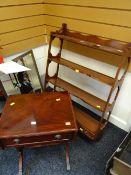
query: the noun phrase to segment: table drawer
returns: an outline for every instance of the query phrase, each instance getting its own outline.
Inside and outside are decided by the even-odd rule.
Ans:
[[[2,142],[3,146],[7,147],[9,146],[22,145],[24,146],[32,144],[36,144],[36,145],[41,143],[45,144],[44,143],[52,142],[52,143],[56,141],[57,143],[57,141],[60,142],[58,141],[71,140],[73,138],[74,134],[73,132],[71,133],[60,133],[48,135],[31,136],[29,137],[20,137],[10,138],[2,139]]]

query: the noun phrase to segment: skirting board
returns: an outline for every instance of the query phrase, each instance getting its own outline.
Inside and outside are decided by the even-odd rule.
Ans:
[[[129,130],[128,125],[127,123],[116,116],[111,114],[109,122],[110,122],[116,126],[128,132],[128,128]]]

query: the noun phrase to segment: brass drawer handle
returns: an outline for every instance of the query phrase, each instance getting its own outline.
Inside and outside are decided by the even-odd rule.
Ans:
[[[59,134],[56,134],[55,137],[55,139],[59,140],[60,139],[63,137]]]
[[[21,143],[20,142],[20,139],[14,139],[13,141],[17,144]]]

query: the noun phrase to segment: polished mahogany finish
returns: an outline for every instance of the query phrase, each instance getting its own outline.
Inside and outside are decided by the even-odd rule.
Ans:
[[[76,107],[74,109],[76,117],[79,130],[81,132],[86,136],[93,140],[100,138],[102,131],[106,127],[111,115],[114,106],[122,85],[124,79],[130,63],[131,53],[131,43],[126,43],[115,40],[111,40],[94,35],[84,34],[78,32],[74,32],[68,29],[66,24],[62,24],[61,29],[54,32],[51,32],[50,37],[47,62],[45,80],[45,90],[49,83],[53,84],[54,91],[58,87],[67,91],[71,94],[80,99],[89,105],[92,109],[92,113],[89,113],[82,111]],[[119,62],[117,66],[116,72],[114,77],[101,73],[84,65],[80,64],[76,64],[75,57],[73,62],[71,58],[64,58],[61,54],[64,48],[64,42],[66,41],[74,43],[92,48],[92,52],[98,50],[105,55],[105,52],[111,53],[112,57],[115,55],[119,55]],[[82,89],[78,86],[78,82],[74,83],[76,79],[72,80],[73,76],[69,81],[69,77],[60,76],[63,67],[68,68],[76,73],[76,78],[79,73],[87,76],[100,82],[102,82],[102,86],[109,86],[109,94],[107,91],[107,96],[103,99],[97,97],[100,96],[96,93],[91,93],[83,89],[87,88]],[[59,40],[59,50],[56,55],[52,54],[52,47],[55,39]],[[52,75],[49,74],[49,68],[52,62],[55,62],[57,66],[55,73]],[[98,121],[94,117],[95,113],[94,109],[98,111],[100,115]],[[83,76],[84,80],[86,81],[85,76]]]
[[[21,148],[29,146],[37,146],[55,144],[62,143],[66,143],[74,138],[77,132],[77,128],[75,118],[71,101],[70,96],[67,92],[46,92],[48,93],[34,94],[27,94],[10,96],[7,100],[0,119],[0,145],[2,148],[9,147],[15,147],[20,150]],[[69,167],[66,168],[69,169]],[[68,159],[67,162],[68,164]]]

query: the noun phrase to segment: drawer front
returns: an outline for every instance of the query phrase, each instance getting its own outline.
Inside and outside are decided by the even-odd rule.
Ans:
[[[23,146],[22,145],[24,146],[33,144],[35,145],[45,143],[45,144],[47,143],[60,142],[70,140],[73,138],[74,134],[73,132],[71,133],[60,133],[49,135],[34,136],[26,137],[19,137],[2,139],[2,143],[4,147],[13,146],[21,146],[19,145]]]

